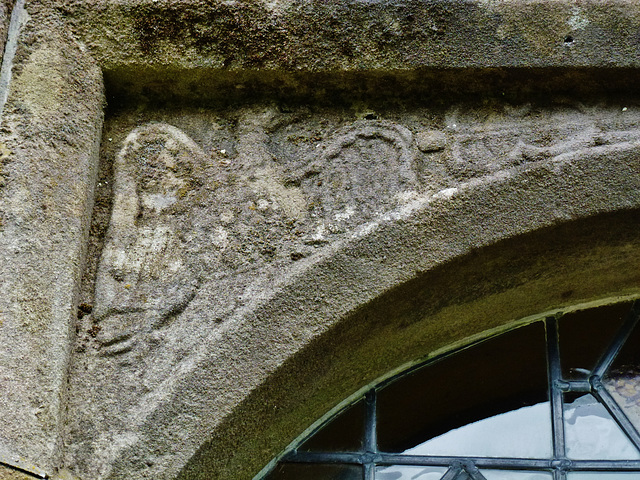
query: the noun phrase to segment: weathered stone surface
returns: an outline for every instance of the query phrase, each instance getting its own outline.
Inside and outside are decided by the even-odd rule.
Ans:
[[[426,130],[418,133],[416,137],[416,142],[419,149],[426,153],[441,151],[445,148],[447,141],[447,137],[444,132],[435,130]]]
[[[13,8],[14,0],[2,0],[0,3],[0,58],[4,51],[4,47],[6,42],[9,26],[12,8]]]
[[[106,351],[114,353],[132,349],[134,343],[140,344],[142,339],[134,337],[136,333],[149,333],[164,326],[185,309],[197,292],[199,285],[198,265],[188,265],[185,256],[189,253],[180,237],[187,235],[189,208],[196,198],[188,193],[195,191],[204,177],[196,171],[205,168],[203,152],[196,144],[178,129],[165,124],[150,124],[136,129],[128,135],[116,159],[112,215],[96,283],[96,298],[93,314],[99,331],[96,336]],[[191,249],[192,258],[196,251]]]
[[[216,360],[199,363],[193,378],[175,387],[175,393],[154,416],[155,421],[175,415],[194,401],[186,386],[192,382],[199,388],[224,375],[218,366],[222,359],[233,358],[234,372],[255,372],[250,365],[289,358],[281,370],[263,372],[267,380],[230,416],[225,419],[180,478],[251,477],[248,466],[261,451],[266,459],[280,451],[297,433],[271,449],[268,445],[290,428],[295,429],[308,414],[309,421],[360,387],[396,366],[462,338],[534,312],[551,311],[569,303],[600,297],[595,291],[637,294],[637,210],[624,220],[623,215],[561,226],[564,220],[588,211],[611,193],[614,197],[626,191],[626,200],[634,204],[635,179],[624,187],[615,180],[596,192],[585,185],[611,156],[604,154],[598,158],[573,159],[552,176],[553,163],[512,176],[499,176],[488,183],[474,182],[458,190],[437,195],[433,201],[394,221],[380,222],[376,231],[353,240],[327,262],[319,261],[255,310],[256,316],[233,324],[216,345],[233,344],[233,348],[211,354]],[[561,225],[485,249],[480,246],[514,234],[531,222]],[[217,382],[216,395],[202,411],[218,410],[225,394],[232,398],[237,394]],[[636,154],[620,154],[615,162],[627,176]],[[411,277],[405,288],[391,289],[379,297],[375,294],[401,277]],[[308,344],[297,356],[284,353],[294,341]],[[328,327],[325,335],[314,336],[322,324]],[[376,299],[364,306],[361,299],[369,294]],[[501,227],[506,218],[510,226],[509,234]],[[386,246],[381,256],[379,240]],[[595,237],[600,245],[591,250]],[[448,263],[449,255],[460,260]],[[350,299],[343,304],[337,296]],[[248,436],[252,429],[261,433]]]
[[[575,218],[640,206],[637,154],[640,144],[640,110],[615,104],[586,105],[562,103],[423,106],[362,113],[332,108],[282,108],[258,106],[229,110],[178,109],[122,111],[108,119],[103,139],[102,196],[114,199],[110,214],[97,202],[93,244],[104,244],[94,280],[87,276],[82,295],[89,314],[83,316],[72,373],[67,461],[81,478],[173,478],[198,449],[204,448],[183,474],[187,478],[249,478],[287,443],[273,443],[261,457],[250,441],[245,450],[231,442],[254,437],[240,425],[234,436],[203,447],[210,430],[225,432],[228,411],[244,411],[238,403],[270,378],[272,372],[322,339],[358,309],[398,286],[457,258],[498,241]],[[571,302],[585,302],[619,293],[634,294],[637,273],[628,255],[637,248],[626,234],[620,241],[631,246],[617,281],[608,277],[621,264],[604,262],[600,279],[581,287],[572,284],[577,274],[593,267],[587,239],[573,267],[534,287],[541,246],[521,259],[523,271],[497,284],[481,276],[468,286],[445,279],[425,297],[424,310],[412,320],[389,313],[385,329],[390,340],[392,329],[415,329],[415,344],[398,332],[400,357],[394,356],[393,344],[375,346],[385,362],[359,352],[372,363],[347,362],[353,370],[342,389],[353,390],[390,368],[455,340],[450,325],[455,312],[468,308],[456,323],[494,307],[493,323],[468,324],[478,331],[564,304],[563,292],[571,291]],[[339,400],[318,386],[318,400],[291,409],[307,413],[283,414],[284,430],[301,424]],[[439,149],[421,149],[419,141],[426,134],[447,141]],[[509,299],[501,317],[491,297]],[[264,430],[264,412],[255,414],[254,430]],[[550,256],[545,268],[557,268],[561,259]],[[625,250],[612,239],[610,253]],[[223,456],[236,450],[237,460]]]
[[[488,90],[498,94],[537,90],[575,94],[579,92],[631,88],[638,82],[637,73],[619,67],[637,68],[640,57],[637,33],[640,23],[640,5],[632,0],[592,0],[579,2],[535,0],[510,1],[410,0],[308,2],[303,0],[239,2],[213,1],[140,0],[132,3],[113,0],[80,1],[70,0],[63,7],[78,34],[103,67],[112,94],[125,97],[170,102],[183,97],[200,105],[205,99],[228,104],[236,99],[255,99],[257,90],[282,99],[348,102],[373,96],[405,97],[415,91],[438,102],[444,94],[470,94]],[[616,67],[615,75],[605,73],[608,67]]]
[[[304,429],[360,387],[402,365],[523,318],[543,312],[639,295],[640,119],[637,96],[639,7],[635,1],[386,1],[374,2],[107,0],[32,0],[26,4],[31,20],[21,33],[11,90],[0,130],[0,381],[0,447],[25,457],[58,478],[109,479],[250,479]],[[101,68],[106,76],[109,119],[101,136],[103,98]],[[74,326],[77,330],[67,386],[67,367]],[[101,140],[101,165],[94,195],[98,144]],[[89,212],[96,198],[87,246]]]
[[[93,187],[102,118],[102,90],[100,73],[95,63],[85,55],[52,14],[32,9],[30,21],[21,32],[8,102],[4,110],[0,132],[0,333],[3,347],[0,351],[0,444],[3,451],[24,459],[45,472],[52,472],[54,467],[59,466],[60,440],[63,424],[68,363],[74,330],[75,305],[88,230],[88,209],[92,203]]]
[[[449,1],[303,2],[298,0],[242,2],[177,2],[169,0],[144,0],[133,3],[108,0],[98,0],[89,2],[65,1],[68,13],[74,17],[76,28],[94,51],[97,59],[106,67],[122,64],[153,65],[172,65],[183,68],[201,67],[274,70],[279,68],[309,71],[360,69],[359,65],[366,65],[368,69],[389,70],[421,67],[462,68],[576,66],[638,66],[636,32],[640,6],[635,1],[593,0],[576,3],[562,1],[550,2],[542,0],[507,1]]]
[[[33,480],[34,477],[13,469],[7,468],[0,465],[0,480]]]

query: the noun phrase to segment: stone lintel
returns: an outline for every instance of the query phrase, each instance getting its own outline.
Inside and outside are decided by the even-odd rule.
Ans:
[[[84,42],[103,69],[113,97],[129,93],[134,97],[146,96],[154,102],[179,98],[206,99],[212,96],[233,101],[263,92],[308,100],[324,90],[330,96],[335,88],[358,95],[422,92],[443,88],[455,91],[500,90],[516,84],[525,89],[580,91],[591,88],[628,88],[638,81],[626,70],[640,67],[640,45],[637,34],[640,24],[640,3],[627,0],[552,1],[537,0],[517,1],[407,0],[310,2],[299,0],[253,2],[146,0],[130,2],[99,0],[84,2],[69,2],[62,7],[79,38]],[[602,70],[613,69],[615,74],[602,74]]]
[[[107,69],[122,65],[155,66],[173,65],[183,68],[213,68],[226,70],[346,71],[412,69],[428,67],[443,68],[639,67],[637,30],[640,25],[640,4],[630,0],[588,0],[583,2],[534,0],[508,1],[433,0],[427,2],[415,0],[347,1],[312,2],[297,0],[243,2],[211,1],[140,0],[133,2],[114,0],[97,0],[82,2],[67,2],[66,8],[77,30],[102,66]]]

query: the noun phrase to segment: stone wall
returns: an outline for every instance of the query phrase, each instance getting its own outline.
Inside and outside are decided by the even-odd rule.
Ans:
[[[452,1],[414,2],[278,2],[66,1],[28,1],[13,58],[0,134],[0,384],[7,393],[0,398],[0,467],[19,475],[90,479],[252,478],[306,428],[345,398],[392,370],[510,323],[547,312],[611,302],[640,295],[640,98],[637,94],[640,19],[637,2]]]
[[[8,33],[11,15],[14,3],[14,0],[3,0],[0,4],[0,52],[4,52],[4,48]]]

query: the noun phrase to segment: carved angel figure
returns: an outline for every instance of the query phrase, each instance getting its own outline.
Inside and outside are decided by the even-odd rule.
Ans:
[[[198,145],[179,129],[168,124],[152,123],[135,128],[127,137],[115,161],[114,170],[114,202],[106,240],[96,278],[94,317],[100,331],[96,337],[102,347],[101,354],[121,353],[132,349],[137,335],[150,333],[168,323],[185,308],[198,290],[199,284],[196,273],[185,259],[185,251],[180,235],[188,216],[187,199],[198,187],[195,173],[203,163],[204,154]]]

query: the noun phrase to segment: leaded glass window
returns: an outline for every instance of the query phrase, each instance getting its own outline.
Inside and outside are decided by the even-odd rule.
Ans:
[[[310,479],[325,480],[640,480],[640,306],[637,301],[552,316],[511,330],[426,362],[379,383],[309,435],[297,441],[264,478],[268,480]]]

